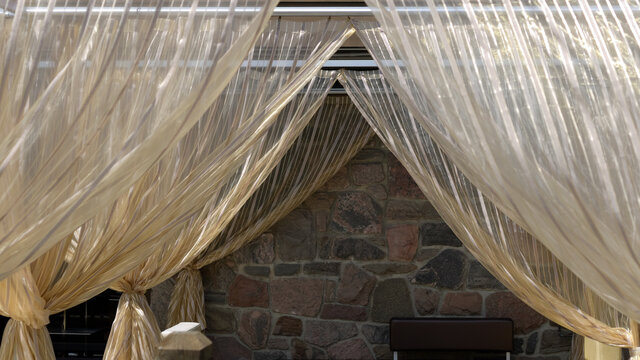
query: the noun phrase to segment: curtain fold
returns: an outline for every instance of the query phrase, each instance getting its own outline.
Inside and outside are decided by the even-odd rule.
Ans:
[[[245,61],[238,61],[240,69],[219,98],[207,98],[211,105],[199,122],[122,196],[114,203],[92,218],[26,268],[36,285],[24,294],[26,298],[42,298],[46,304],[47,315],[67,309],[93,297],[149,257],[152,252],[169,241],[174,241],[188,230],[188,225],[207,211],[216,212],[221,219],[231,216],[233,205],[249,193],[254,181],[259,181],[264,168],[273,164],[295,137],[294,133],[304,122],[303,115],[319,106],[319,98],[324,96],[335,79],[335,72],[309,79],[335,50],[354,31],[346,23],[331,20],[309,23],[290,22],[274,19],[260,36],[257,44]],[[13,305],[20,294],[12,291],[0,291],[0,313],[16,318]],[[216,225],[205,223],[197,230],[203,235],[193,241],[207,242],[207,231],[214,231]],[[23,275],[16,274],[0,282],[0,287],[9,288],[12,283],[22,281]],[[166,250],[187,256],[192,243]],[[124,282],[122,289],[149,288],[141,284]],[[150,282],[165,274],[160,270],[149,278]],[[27,318],[36,316],[37,312],[31,308]],[[295,100],[295,106],[284,107],[291,99]],[[29,346],[26,340],[14,346]],[[170,267],[169,262],[156,265]],[[307,89],[296,95],[307,83]]]
[[[55,355],[51,339],[46,326],[36,328],[19,320],[11,319],[7,323],[3,335],[3,345],[0,354],[3,359],[55,359]]]
[[[145,289],[127,289],[120,297],[116,314],[109,336],[110,339],[118,339],[117,343],[113,341],[108,341],[105,350],[105,358],[118,359],[155,359],[155,353],[150,351],[150,349],[156,349],[160,345],[161,337],[161,330],[156,320],[144,294]]]
[[[175,285],[172,291],[168,308],[169,316],[167,328],[183,322],[199,322],[203,331],[206,327],[205,300],[204,287],[201,274],[199,269],[191,266],[188,266],[180,271],[176,276],[175,281]]]
[[[433,141],[380,73],[376,72],[347,72],[340,78],[348,93],[379,136],[402,163],[439,213],[473,255],[493,274],[522,300],[547,318],[577,333],[617,346],[633,346],[629,319],[602,300],[536,239],[503,214],[455,165]]]
[[[187,222],[176,236],[150,255],[143,263],[112,284],[111,288],[123,292],[123,297],[133,289],[144,291],[153,287],[174,275],[181,269],[181,264],[187,264],[199,253],[193,249],[203,248],[214,238],[235,215],[242,204],[259,186],[271,169],[280,159],[318,108],[335,80],[336,74],[332,72],[321,78],[325,81],[313,81],[283,109],[273,127],[265,134],[265,138],[247,157],[247,163],[238,169],[237,177],[224,186],[229,192],[222,191],[209,200],[204,208]],[[131,329],[119,329],[114,322],[107,344],[104,359],[125,359],[122,354],[128,353],[127,346],[136,345],[117,335],[129,333]],[[116,315],[122,318],[134,317],[124,324],[147,330],[158,330],[157,335],[147,334],[146,338],[159,337],[159,329],[138,324],[138,320],[156,322],[154,315],[150,313],[143,317],[138,317],[130,312]],[[145,349],[149,359],[154,359],[156,348],[150,347]],[[122,309],[130,311],[132,307]]]
[[[195,171],[190,173],[189,182],[190,187],[184,195],[171,203],[171,212],[175,212],[176,206],[188,209],[179,215],[185,221],[176,225],[153,221],[168,230],[159,236],[158,240],[163,244],[138,266],[112,285],[114,289],[125,292],[130,288],[149,289],[172,276],[194,259],[226,225],[286,152],[320,105],[337,77],[335,72],[325,72],[315,76],[323,64],[355,30],[345,21],[324,20],[312,22],[298,22],[275,19],[263,34],[244,64],[260,69],[240,73],[232,80],[229,89],[211,109],[211,120],[230,119],[230,127],[237,127],[251,137],[263,133],[244,154],[236,151],[227,155],[238,160],[229,180],[216,190],[211,172],[208,168],[217,163],[205,163],[202,173]],[[116,336],[126,330],[112,328],[105,359],[122,358],[118,349],[131,345]],[[206,155],[208,139],[202,138],[203,147],[197,156]],[[245,140],[236,144],[246,147],[250,143]],[[148,351],[151,357],[156,349],[150,347]]]
[[[606,301],[636,321],[640,320],[640,298],[638,234],[640,229],[638,218],[640,186],[637,179],[640,160],[638,84],[640,37],[637,3],[625,1],[594,2],[583,0],[562,3],[535,0],[526,6],[506,0],[451,3],[432,0],[415,1],[369,0],[369,4],[399,58],[390,60],[389,67],[405,68],[412,80],[396,78],[396,88],[403,98],[412,98],[418,120],[462,172],[508,216],[529,232]],[[428,8],[432,11],[410,11],[409,7]]]
[[[204,14],[197,12],[200,1],[137,1],[121,0],[107,2],[71,0],[20,0],[2,2],[4,12],[0,13],[0,131],[0,187],[0,280],[18,267],[33,260],[110,204],[130,186],[193,126],[209,103],[222,91],[268,20],[277,1],[238,0],[232,7],[224,0],[208,0],[206,5],[222,9]],[[180,6],[184,11],[167,11]]]
[[[204,296],[202,282],[196,282],[191,273],[236,251],[260,235],[298,206],[329,179],[353,157],[370,138],[373,133],[356,108],[346,96],[333,96],[328,98],[291,148],[260,187],[247,201],[233,219],[209,246],[191,265],[180,272],[176,280],[169,307],[169,326],[185,321],[204,321],[204,303],[198,303]]]

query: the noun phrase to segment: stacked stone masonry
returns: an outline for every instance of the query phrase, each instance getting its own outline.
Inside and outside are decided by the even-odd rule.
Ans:
[[[280,359],[390,359],[388,322],[391,317],[420,317],[511,317],[515,323],[514,359],[568,360],[572,333],[547,320],[520,301],[500,284],[484,267],[471,256],[423,195],[399,162],[378,140],[374,140],[330,181],[270,230],[241,251],[202,270],[206,296],[207,334],[214,341],[215,359],[275,360]],[[503,359],[503,354],[479,354],[404,353],[402,359]],[[152,291],[152,305],[163,324],[170,285],[170,281]]]

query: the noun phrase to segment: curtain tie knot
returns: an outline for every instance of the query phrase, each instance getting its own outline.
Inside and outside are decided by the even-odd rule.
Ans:
[[[122,293],[143,295],[146,293],[146,289],[143,287],[139,285],[129,283],[125,283],[121,284]]]

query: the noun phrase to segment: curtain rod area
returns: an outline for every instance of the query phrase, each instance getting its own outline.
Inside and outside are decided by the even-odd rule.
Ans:
[[[309,17],[342,16],[356,17],[363,16],[373,16],[373,11],[366,6],[284,6],[278,5],[271,16],[294,17]],[[51,13],[61,15],[76,15],[87,11],[87,7],[54,7]],[[546,10],[539,6],[513,6],[513,11],[517,13],[542,13]],[[566,12],[579,13],[585,11],[579,6],[549,6],[550,12]],[[623,8],[619,6],[589,6],[590,11],[609,13],[623,12]],[[225,14],[231,11],[229,7],[198,7],[196,13],[212,13]],[[484,6],[472,5],[471,8],[475,11],[486,12],[506,12],[507,8],[500,6]],[[436,8],[439,13],[464,13],[468,10],[461,6],[455,6],[445,7],[441,6]],[[397,7],[397,11],[401,12],[414,13],[430,12],[429,7]],[[121,13],[125,11],[125,7],[111,7],[107,8],[94,8],[91,13]],[[161,9],[161,13],[189,13],[191,7],[166,7]],[[155,13],[156,9],[152,7],[132,7],[129,12],[142,15]],[[49,11],[48,7],[41,6],[37,7],[25,7],[25,13],[45,13]],[[242,8],[236,8],[232,11],[251,13],[261,10],[252,6]],[[7,10],[0,9],[0,15],[10,16],[14,14]],[[635,13],[640,12],[640,7],[634,6],[629,6],[630,10]]]

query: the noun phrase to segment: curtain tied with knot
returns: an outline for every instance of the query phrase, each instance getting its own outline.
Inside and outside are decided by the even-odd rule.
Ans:
[[[201,274],[199,269],[192,266],[188,266],[180,271],[177,275],[175,285],[172,291],[169,306],[169,318],[167,328],[182,322],[196,322],[200,323],[203,330],[206,328],[205,303],[204,289]]]
[[[294,140],[321,103],[335,79],[336,73],[328,73],[326,77],[319,75],[324,81],[311,81],[302,92],[294,97],[276,117],[276,121],[252,150],[243,167],[238,170],[239,175],[220,189],[229,191],[221,192],[207,202],[206,206],[185,224],[179,227],[180,232],[171,245],[158,249],[142,264],[111,285],[113,289],[123,292],[133,288],[143,292],[169,278],[179,271],[181,264],[187,262],[197,255],[193,248],[204,247],[224,226],[237,212],[233,207],[239,208],[244,198],[250,196],[261,183],[261,179],[282,156],[290,144]],[[153,339],[159,337],[159,328],[146,326],[145,323],[158,324],[152,313],[145,313],[144,317],[129,312],[134,308],[122,308],[125,312],[116,316],[123,319],[132,314],[133,318],[113,324],[107,344],[107,350],[104,355],[105,359],[126,359],[121,354],[130,354],[143,347],[141,351],[147,355],[141,359],[153,359],[157,349],[151,341],[139,342],[134,338],[120,337],[119,334],[130,332],[137,328],[141,331],[156,331],[146,335],[140,334],[141,338]],[[182,248],[191,250],[191,252],[178,251]],[[195,221],[204,221],[201,225],[197,226]],[[138,318],[144,324],[137,324]],[[128,325],[130,329],[120,328]]]
[[[298,206],[328,180],[354,156],[365,144],[373,134],[370,128],[364,120],[358,110],[346,96],[332,96],[327,98],[321,107],[288,152],[271,172],[259,189],[249,198],[231,222],[193,262],[190,266],[181,271],[171,296],[171,302],[169,306],[169,326],[182,322],[204,317],[204,303],[198,301],[204,297],[201,280],[197,284],[193,271],[225,257],[249,243]]]
[[[300,134],[319,107],[336,79],[337,73],[320,71],[322,65],[354,31],[346,21],[328,19],[310,22],[289,21],[273,18],[243,63],[247,64],[234,77],[219,99],[214,102],[194,131],[186,135],[185,151],[176,152],[176,157],[189,152],[194,156],[188,162],[181,159],[172,176],[178,178],[177,186],[166,188],[173,201],[167,201],[167,196],[157,197],[158,206],[153,202],[148,202],[155,216],[146,215],[153,221],[144,227],[145,233],[154,228],[159,244],[138,266],[110,285],[113,289],[121,291],[130,284],[149,289],[174,275],[190,263],[219,233],[260,185]],[[116,335],[127,330],[116,328],[121,325],[137,327],[134,320],[113,325],[104,359],[120,358],[120,352],[129,353],[126,349],[140,345]],[[154,346],[145,349],[151,358],[157,350]],[[218,144],[231,151],[220,153],[215,151]],[[130,197],[131,204],[137,204],[137,199]],[[139,326],[149,331],[153,328]]]
[[[46,302],[40,295],[30,270],[27,266],[17,271],[18,276],[13,277],[14,281],[4,282],[4,288],[0,288],[2,292],[11,294],[10,301],[4,302],[0,308],[6,315],[11,317],[6,326],[2,337],[3,341],[0,347],[0,359],[23,359],[27,360],[50,359],[55,358],[52,343],[46,326],[49,322],[50,311],[46,307]]]
[[[523,3],[509,0],[463,1],[455,4],[445,0],[367,0],[397,57],[379,58],[380,67],[392,74],[398,69],[405,73],[387,76],[418,122],[469,180],[507,216],[546,247],[555,257],[605,302],[635,322],[640,321],[640,249],[638,245],[640,230],[640,116],[640,15],[637,2],[625,0],[599,1],[580,0],[563,2],[539,0]]]
[[[524,302],[549,319],[577,333],[597,339],[602,342],[626,347],[633,346],[632,325],[628,318],[599,297],[537,240],[499,210],[455,165],[429,135],[392,89],[390,84],[379,71],[359,72],[345,72],[340,79],[348,93],[379,136],[404,166],[437,211],[475,258],[479,261],[502,283]]]
[[[155,359],[154,353],[149,351],[149,349],[155,349],[159,346],[161,339],[161,330],[146,299],[145,292],[145,288],[132,283],[122,283],[122,293],[119,300],[116,315],[109,336],[109,341],[105,350],[105,354],[109,354],[110,358],[115,359]],[[128,346],[121,346],[124,344]]]

